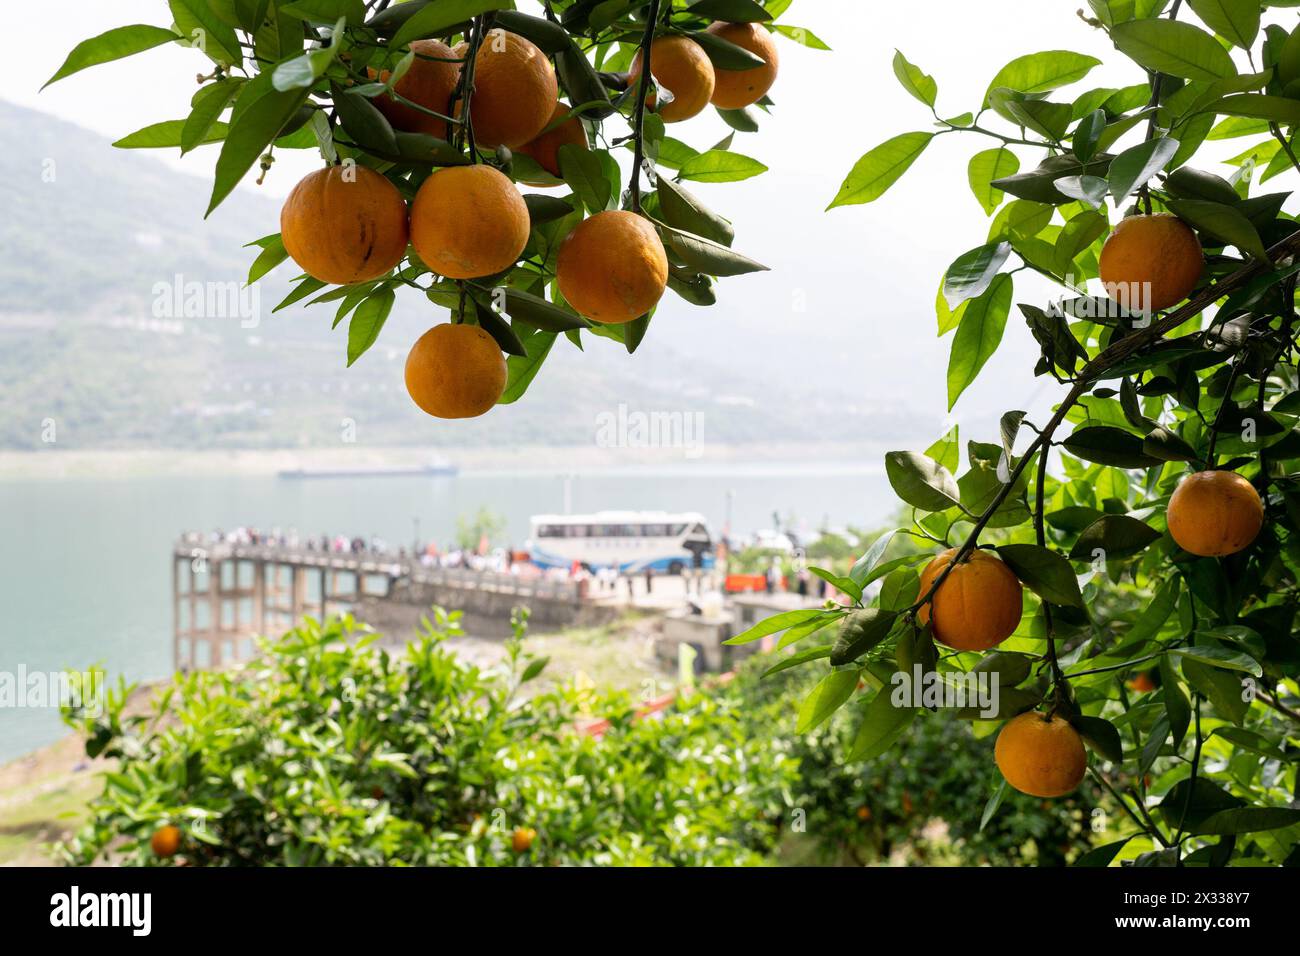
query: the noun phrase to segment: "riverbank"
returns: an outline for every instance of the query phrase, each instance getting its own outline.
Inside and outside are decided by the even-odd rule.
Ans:
[[[344,445],[334,448],[226,450],[84,450],[57,448],[37,451],[0,451],[0,479],[111,478],[209,476],[266,476],[301,468],[336,468],[413,467],[427,464],[433,458],[445,459],[465,473],[564,474],[653,467],[702,473],[720,466],[757,465],[770,469],[787,468],[793,472],[814,468],[824,475],[828,468],[877,472],[883,468],[883,447],[867,443],[808,443],[787,444],[703,445],[699,449],[602,447],[594,444],[575,446],[517,446],[509,448],[461,447],[391,447]]]

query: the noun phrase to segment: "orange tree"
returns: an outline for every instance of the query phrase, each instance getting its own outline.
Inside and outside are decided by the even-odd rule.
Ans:
[[[135,23],[79,43],[50,83],[94,65],[171,43],[194,47],[210,60],[186,118],[159,122],[122,138],[116,146],[191,149],[219,142],[209,213],[255,168],[270,175],[277,151],[318,150],[325,165],[295,186],[283,208],[280,232],[258,239],[250,284],[289,258],[303,271],[280,309],[298,302],[335,304],[334,326],[346,320],[349,366],[376,341],[400,289],[413,289],[450,312],[453,326],[425,334],[412,349],[406,367],[407,387],[418,407],[439,418],[470,417],[521,398],[561,334],[582,349],[586,331],[636,350],[666,289],[697,307],[715,304],[714,280],[766,268],[732,248],[735,229],[682,184],[739,181],[765,172],[762,162],[731,149],[735,132],[756,132],[779,69],[778,34],[815,48],[826,48],[814,33],[776,22],[793,0],[544,0],[529,13],[504,0],[169,0],[170,28]],[[733,130],[722,142],[700,150],[668,134],[668,126],[698,115],[711,105]],[[521,193],[515,184],[570,188],[567,194]]]
[[[845,704],[861,710],[848,758],[880,758],[947,689],[997,686],[995,718],[976,725],[980,733],[998,732],[995,760],[1006,781],[987,800],[986,821],[1006,800],[1037,800],[1071,792],[1089,772],[1111,814],[1082,863],[1296,864],[1300,648],[1295,619],[1300,551],[1300,411],[1295,312],[1300,226],[1284,208],[1290,193],[1262,191],[1258,184],[1300,169],[1292,137],[1300,122],[1300,29],[1262,21],[1259,0],[1091,0],[1085,28],[1102,34],[1137,67],[1134,85],[1063,94],[1101,61],[1060,49],[1019,57],[1000,69],[968,113],[939,112],[937,82],[899,53],[892,64],[900,83],[931,112],[932,127],[894,137],[861,157],[831,206],[872,202],[898,180],[936,138],[961,135],[982,144],[969,163],[969,184],[992,221],[988,235],[946,269],[938,302],[939,334],[954,334],[946,384],[951,407],[998,347],[1012,309],[1016,277],[1035,273],[1065,288],[1056,302],[1017,305],[1041,353],[1034,371],[1061,383],[1061,398],[1044,420],[1007,410],[997,433],[960,448],[955,430],[924,451],[887,454],[888,481],[910,511],[909,525],[879,539],[844,578],[823,571],[852,601],[778,615],[735,639],[739,643],[784,631],[785,667],[828,661],[830,668],[801,706],[800,727],[815,728]],[[1197,162],[1204,143],[1241,139],[1226,178]],[[889,558],[892,535],[914,537],[943,552]],[[900,675],[918,679],[935,698],[909,696]]]

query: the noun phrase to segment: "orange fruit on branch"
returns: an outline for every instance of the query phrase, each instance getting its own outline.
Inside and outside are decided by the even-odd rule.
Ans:
[[[1148,693],[1156,690],[1156,686],[1149,672],[1143,671],[1136,674],[1128,683],[1129,688],[1137,693]]]
[[[153,833],[150,840],[151,849],[155,856],[162,858],[171,858],[179,851],[182,839],[182,834],[179,828],[173,825],[167,825],[160,828]]]
[[[445,116],[451,116],[451,97],[459,82],[460,72],[457,54],[444,43],[433,39],[412,41],[410,48],[416,57],[407,71],[393,87],[393,91],[405,99]],[[386,93],[371,100],[394,128],[402,131],[428,134],[446,140],[450,139],[451,128],[448,121],[422,111]],[[377,78],[380,82],[387,82],[390,72],[382,71]]]
[[[1019,580],[1001,559],[989,552],[976,549],[951,571],[928,603],[919,608],[918,617],[922,624],[930,623],[935,638],[945,645],[961,651],[981,651],[994,647],[1011,635],[1019,624],[1023,609],[1023,590]],[[943,551],[928,564],[921,575],[920,594],[926,595],[939,575],[952,561],[959,549]]]
[[[382,175],[366,167],[351,164],[328,167],[309,174],[293,187],[281,210],[281,238],[288,254],[309,276],[326,283],[344,285],[376,279],[390,271],[405,255],[408,237],[407,206],[399,190]]]
[[[569,116],[570,106],[558,101],[546,126],[553,128],[546,129],[534,139],[518,148],[518,152],[530,157],[547,172],[556,177],[561,176],[558,152],[562,146],[573,144],[587,150],[589,143],[585,128],[577,115]],[[527,182],[527,186],[555,185]]]
[[[1082,738],[1063,717],[1050,717],[1031,710],[1009,720],[1001,729],[995,744],[995,762],[1009,785],[1021,792],[1033,796],[1046,798],[1062,796],[1074,790],[1086,774],[1087,760]]]
[[[431,416],[448,419],[477,417],[487,412],[497,403],[507,383],[507,365],[498,344],[488,333],[478,326],[444,323],[431,328],[418,339],[408,355],[405,367],[405,381],[408,392],[417,406]]]
[[[1121,220],[1104,244],[1099,260],[1099,275],[1109,298],[1134,313],[1156,312],[1166,309],[1188,297],[1204,271],[1204,257],[1201,245],[1192,229],[1171,213],[1151,215],[1134,215]]]
[[[572,307],[585,317],[606,324],[622,324],[650,312],[665,292],[668,275],[668,262],[663,245],[653,225],[642,216],[626,211],[604,211],[585,219],[566,238],[558,251],[556,274],[560,291]]]
[[[516,854],[521,854],[528,851],[532,845],[536,837],[536,832],[533,828],[516,828],[512,835],[512,848]]]
[[[662,105],[658,112],[664,122],[679,122],[696,116],[708,105],[715,89],[715,72],[711,62],[701,46],[687,36],[669,35],[656,38],[651,45],[651,74],[657,83],[672,94],[672,100]],[[641,74],[642,55],[639,51],[633,62],[629,76],[629,83],[635,86]]]
[[[1184,550],[1202,557],[1222,557],[1242,551],[1252,543],[1262,528],[1264,513],[1263,503],[1256,489],[1242,475],[1229,471],[1203,471],[1188,475],[1179,483],[1170,500],[1167,512],[1168,529],[1175,542]]]
[[[715,68],[715,86],[711,101],[715,106],[725,109],[741,109],[751,105],[766,95],[776,81],[779,65],[777,47],[771,32],[756,23],[737,23],[715,22],[708,28],[708,32],[756,55],[765,61],[765,65],[745,70],[730,70]]]
[[[553,66],[544,53],[530,41],[516,34],[500,29],[492,29],[484,38],[475,59],[469,120],[473,128],[476,144],[480,146],[518,148],[538,136],[549,121],[559,94],[558,84]],[[465,57],[468,53],[468,45],[462,42],[455,49],[456,56]],[[457,103],[457,117],[463,104]]]
[[[444,167],[430,175],[420,187],[412,205],[410,221],[411,242],[421,260],[435,272],[447,278],[464,279],[493,275],[510,267],[518,260],[528,241],[530,224],[528,208],[516,186],[497,169],[485,165]]]

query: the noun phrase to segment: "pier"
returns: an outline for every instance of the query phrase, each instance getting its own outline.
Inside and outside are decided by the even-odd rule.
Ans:
[[[176,542],[173,554],[173,660],[177,670],[217,668],[249,660],[254,654],[254,637],[282,633],[307,615],[321,619],[349,609],[376,626],[413,624],[433,603],[481,617],[508,621],[512,608],[527,605],[534,623],[550,628],[595,623],[617,612],[610,603],[589,596],[583,582],[427,565],[401,552],[333,551],[276,544],[215,543],[201,534],[186,534]]]

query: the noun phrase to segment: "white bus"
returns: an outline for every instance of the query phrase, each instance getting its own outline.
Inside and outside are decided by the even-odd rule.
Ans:
[[[638,573],[648,568],[673,574],[692,568],[712,568],[714,564],[713,543],[704,517],[696,513],[639,512],[608,511],[584,515],[538,515],[531,518],[531,535],[527,545],[532,562],[543,568],[571,568],[575,561],[594,570],[610,568],[626,573]]]

